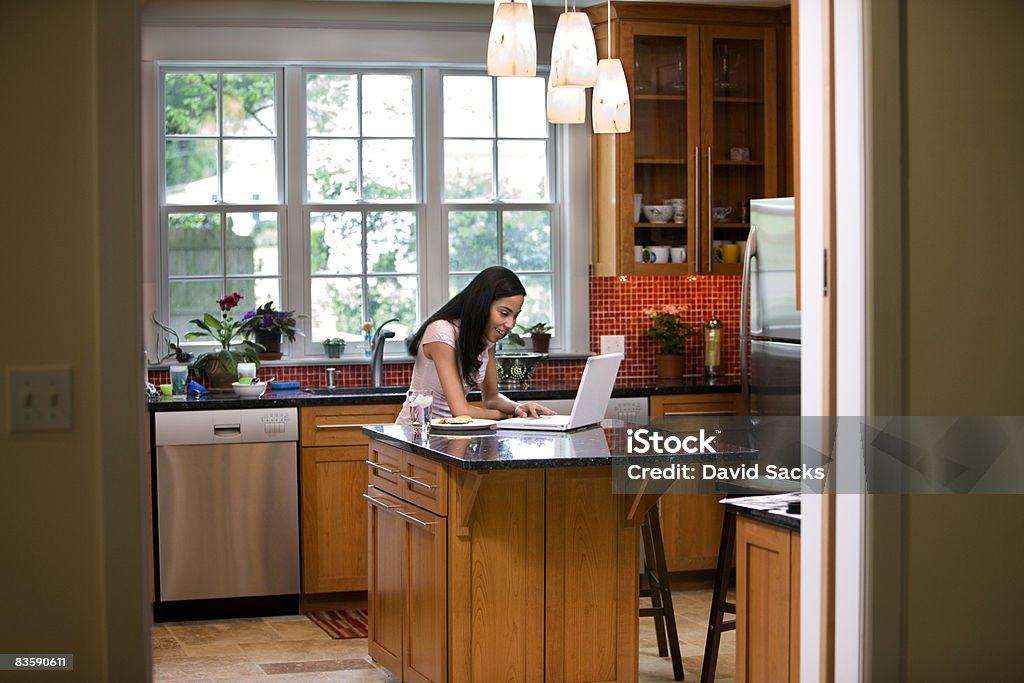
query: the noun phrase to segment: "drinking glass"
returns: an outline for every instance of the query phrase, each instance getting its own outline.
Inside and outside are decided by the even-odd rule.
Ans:
[[[187,388],[188,366],[184,365],[170,365],[171,389],[171,393],[173,400],[185,400],[187,396]]]
[[[415,429],[429,431],[431,419],[433,398],[432,392],[426,391],[408,390],[407,395],[406,404],[409,408],[411,420]]]

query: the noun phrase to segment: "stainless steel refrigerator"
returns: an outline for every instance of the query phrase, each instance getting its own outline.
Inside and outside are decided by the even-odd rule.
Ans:
[[[755,427],[767,421],[757,419],[763,416],[800,416],[800,380],[801,334],[800,312],[796,308],[796,286],[795,203],[792,197],[752,200],[750,214],[751,227],[743,259],[741,310],[741,365],[743,398],[750,424]]]

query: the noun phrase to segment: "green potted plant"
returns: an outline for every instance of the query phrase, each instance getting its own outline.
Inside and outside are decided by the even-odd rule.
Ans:
[[[243,317],[243,321],[253,321],[248,329],[257,345],[261,346],[260,358],[266,360],[275,360],[282,357],[281,344],[282,336],[293,342],[297,334],[302,335],[301,331],[296,328],[297,320],[306,316],[297,315],[292,311],[279,311],[274,308],[272,300],[255,309],[248,311]]]
[[[533,351],[537,353],[548,353],[550,344],[552,326],[545,322],[538,322],[529,326],[517,325],[516,328],[522,330],[522,334],[530,336]],[[525,346],[525,341],[521,335],[513,331],[509,333],[508,337],[511,343],[518,346]]]
[[[648,335],[658,342],[660,352],[655,354],[656,374],[658,378],[673,379],[683,377],[683,354],[687,338],[699,333],[693,326],[682,318],[686,310],[686,306],[665,305],[659,308],[648,308],[643,311],[649,322]]]
[[[243,297],[236,292],[216,300],[220,311],[220,317],[206,312],[202,318],[191,319],[191,323],[200,330],[187,332],[184,338],[189,339],[209,338],[219,343],[221,348],[199,354],[193,364],[193,373],[203,375],[206,388],[215,393],[231,392],[231,383],[237,379],[237,363],[242,362],[254,362],[258,364],[258,353],[261,348],[246,338],[255,324],[251,317],[240,321],[235,320],[231,312]]]
[[[322,345],[328,358],[339,358],[344,352],[346,341],[342,337],[326,338],[322,341]]]

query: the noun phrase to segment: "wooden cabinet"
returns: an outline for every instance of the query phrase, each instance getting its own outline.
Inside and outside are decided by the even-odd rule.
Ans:
[[[611,494],[611,468],[510,469],[476,473],[448,467],[372,439],[369,450],[371,478],[383,462],[407,485],[403,475],[438,484],[435,499],[416,506],[405,496],[415,485],[396,495],[372,485],[368,488],[370,541],[369,650],[370,656],[403,681],[636,681],[639,552],[637,525],[626,519],[627,504]],[[437,464],[437,480],[429,471]]]
[[[776,683],[788,681],[795,683],[799,680],[799,569],[800,537],[798,532],[739,515],[737,522],[737,629],[736,680],[748,683]]]
[[[668,494],[661,498],[661,523],[667,566],[670,571],[708,570],[716,567],[724,511],[719,501],[724,495],[716,494],[693,493],[689,494]],[[740,415],[740,394],[686,394],[688,395],[654,396],[650,397],[650,412],[652,417],[697,417],[702,426],[713,427],[717,418]]]
[[[304,594],[367,590],[367,509],[362,495],[367,487],[366,451],[368,440],[361,432],[362,425],[393,422],[401,405],[345,405],[301,408],[300,436],[302,590]]]
[[[369,505],[369,655],[402,680],[421,683],[446,681],[448,664],[447,643],[447,598],[448,562],[447,475],[442,465],[373,441],[367,460],[371,476],[390,475],[381,468],[392,470],[400,483],[385,490],[372,485],[367,487],[365,498]],[[435,493],[427,501],[439,514],[412,504],[408,491],[419,497],[422,488]]]
[[[614,56],[621,58],[630,89],[632,131],[622,135],[593,135],[595,223],[593,263],[596,275],[740,274],[739,253],[749,231],[749,199],[776,196],[789,182],[779,178],[784,159],[779,142],[788,127],[778,122],[790,112],[779,93],[780,69],[787,69],[785,30],[789,10],[723,9],[655,4],[614,2],[611,26]],[[643,205],[666,204],[675,199],[685,201],[682,218],[659,224],[636,212],[635,195]],[[657,262],[635,262],[635,247],[686,247],[686,262],[664,262],[663,250],[651,250]],[[587,10],[595,27],[599,53],[605,55],[610,34],[604,5]]]

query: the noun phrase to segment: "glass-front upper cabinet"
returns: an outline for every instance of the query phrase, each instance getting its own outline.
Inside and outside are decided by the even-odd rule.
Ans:
[[[629,134],[594,136],[594,274],[603,275],[739,274],[741,256],[749,230],[749,200],[776,196],[780,185],[779,118],[788,114],[779,108],[777,65],[788,63],[777,52],[776,36],[785,35],[786,14],[779,10],[699,8],[660,4],[612,2],[613,17],[609,28],[604,5],[587,10],[594,24],[599,53],[604,57],[611,39],[613,56],[621,58],[630,90],[632,125]]]
[[[700,222],[707,227],[699,258],[702,272],[723,273],[740,273],[740,262],[749,228],[749,203],[751,199],[776,196],[778,184],[778,149],[776,81],[776,51],[774,30],[760,28],[702,26],[701,38],[702,124],[701,139],[704,165]]]
[[[691,202],[696,192],[696,150],[699,143],[699,35],[697,26],[667,26],[655,23],[637,23],[624,27],[622,39],[631,50],[633,111],[632,160],[632,185],[633,267],[635,273],[654,274],[693,272],[691,255],[696,244]]]

